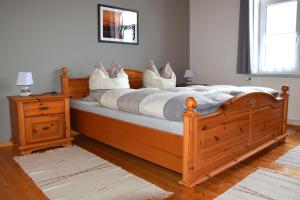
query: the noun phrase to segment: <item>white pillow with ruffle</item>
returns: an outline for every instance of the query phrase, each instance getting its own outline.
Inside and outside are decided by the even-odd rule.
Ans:
[[[89,88],[90,90],[103,89],[117,89],[130,88],[128,76],[124,71],[123,68],[120,69],[116,76],[116,78],[111,78],[103,65],[99,62],[98,62],[95,67],[93,71],[90,75],[89,80]]]
[[[154,61],[151,61],[151,65],[144,71],[143,76],[143,83],[144,87],[149,88],[154,88],[165,89],[172,88],[176,87],[176,76],[171,67],[168,61],[165,67],[162,68],[164,72],[166,71],[172,74],[167,76],[171,78],[165,78],[161,76],[158,72],[158,71],[153,62]]]

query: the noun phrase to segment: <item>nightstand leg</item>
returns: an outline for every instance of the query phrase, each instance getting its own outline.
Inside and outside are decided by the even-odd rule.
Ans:
[[[23,155],[27,155],[32,153],[32,150],[20,150],[20,154]]]
[[[64,147],[70,147],[72,144],[72,139],[69,141],[65,141],[64,144],[63,142],[61,146]]]
[[[66,148],[67,147],[71,146],[71,142],[69,143],[61,145]]]

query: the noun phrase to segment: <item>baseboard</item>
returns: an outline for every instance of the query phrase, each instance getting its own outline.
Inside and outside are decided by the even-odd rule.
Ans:
[[[286,127],[298,130],[300,130],[300,121],[298,120],[290,120],[292,119],[288,120],[288,126]]]
[[[300,120],[297,120],[289,119],[288,122],[289,125],[300,126]]]
[[[0,141],[0,148],[3,147],[8,147],[13,145],[14,144],[10,141]]]
[[[300,130],[300,126],[299,125],[295,125],[289,124],[288,123],[287,128],[295,129],[296,130]]]

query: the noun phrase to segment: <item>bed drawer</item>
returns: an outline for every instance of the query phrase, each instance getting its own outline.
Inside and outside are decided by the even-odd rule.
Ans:
[[[63,114],[55,114],[57,115],[53,115],[34,117],[26,118],[25,121],[26,141],[27,145],[28,144],[44,141],[56,139],[63,138],[64,136],[65,129],[64,116]]]
[[[51,114],[55,114],[64,113],[64,100],[57,100],[55,101],[42,101],[36,102],[24,103],[24,113],[25,117],[35,116]]]

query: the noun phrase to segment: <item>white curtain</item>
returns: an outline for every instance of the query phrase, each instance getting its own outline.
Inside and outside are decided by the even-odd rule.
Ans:
[[[259,43],[259,16],[260,0],[251,0],[249,1],[250,7],[249,5],[250,12],[249,10],[250,16],[249,20],[250,22],[250,53],[251,73],[255,73],[254,74],[258,73],[260,63],[259,65]]]

